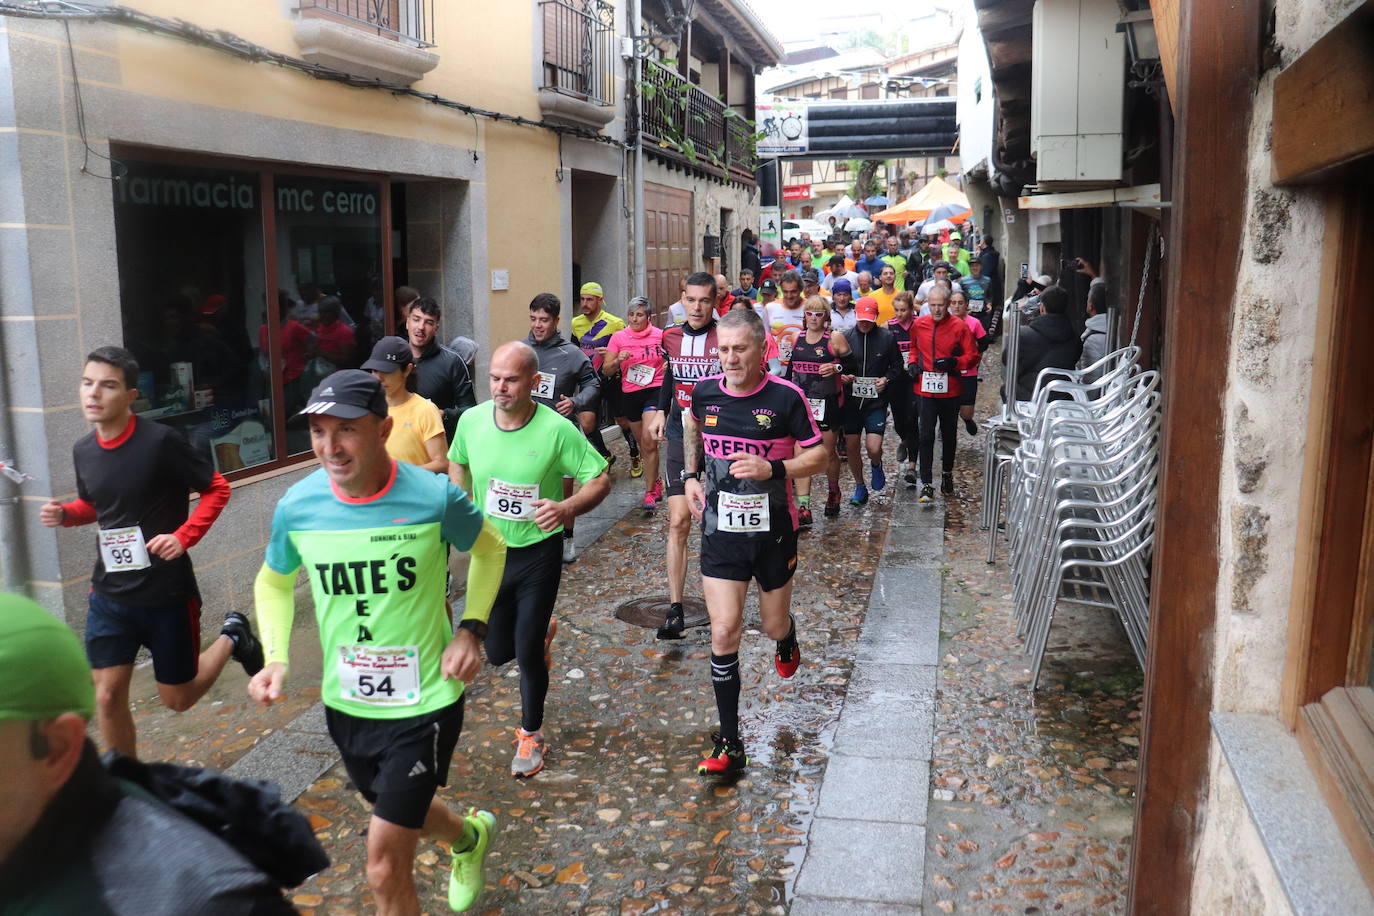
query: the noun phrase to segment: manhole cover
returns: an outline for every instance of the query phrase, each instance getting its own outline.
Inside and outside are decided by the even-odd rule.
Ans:
[[[620,605],[614,613],[617,619],[645,628],[656,629],[664,623],[669,607],[669,596],[656,596],[631,600]],[[683,604],[686,628],[708,626],[709,620],[704,603],[700,598],[684,598]]]

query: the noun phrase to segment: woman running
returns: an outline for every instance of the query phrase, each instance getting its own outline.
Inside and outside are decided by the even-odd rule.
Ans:
[[[974,414],[979,378],[979,366],[975,364],[973,368],[961,371],[961,389],[959,413],[968,434],[975,437],[978,433],[978,428],[974,420]],[[966,294],[961,291],[954,291],[949,298],[950,315],[967,323],[975,339],[979,353],[984,353],[990,343],[987,332],[981,320],[969,313],[969,304]]]
[[[623,395],[622,408],[639,447],[646,473],[643,477],[646,489],[642,505],[646,512],[653,510],[664,497],[664,485],[658,474],[658,441],[646,432],[643,421],[644,412],[657,410],[664,373],[664,358],[662,348],[663,330],[652,325],[649,299],[637,297],[630,301],[627,310],[628,327],[610,336],[602,372],[609,379],[619,370]]]
[[[784,377],[799,387],[807,398],[812,414],[822,435],[827,457],[826,471],[828,492],[824,513],[828,518],[838,515],[840,507],[840,490],[839,485],[840,459],[836,451],[836,430],[840,422],[839,409],[841,396],[839,358],[851,352],[848,344],[842,334],[831,334],[826,330],[830,312],[829,304],[821,296],[813,296],[804,303],[804,332],[797,337]],[[813,522],[810,507],[810,478],[799,478],[794,483],[798,497],[799,524],[805,526]]]
[[[374,346],[370,358],[361,368],[371,372],[380,381],[387,400],[389,417],[394,424],[386,442],[386,451],[395,460],[415,465],[436,473],[447,473],[447,444],[440,412],[432,402],[416,393],[417,380],[410,347],[406,340],[393,336],[381,338]]]

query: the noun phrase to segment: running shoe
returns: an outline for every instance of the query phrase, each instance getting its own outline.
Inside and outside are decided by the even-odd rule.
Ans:
[[[531,733],[519,727],[516,730],[516,737],[513,742],[518,747],[511,763],[511,772],[513,776],[521,778],[531,777],[542,770],[546,745],[542,729]]]
[[[684,638],[685,626],[685,615],[682,603],[670,603],[670,608],[664,625],[659,627],[657,631],[657,640],[674,640]]]
[[[899,463],[904,462],[908,459],[908,449],[905,441],[900,441],[896,451],[896,458]]]
[[[640,478],[643,474],[643,463],[640,454],[637,453],[630,456],[630,474],[632,478]]]
[[[813,524],[813,514],[809,505],[798,506],[798,524],[799,528],[810,528]]]
[[[950,473],[942,473],[941,493],[948,496],[955,494],[953,475]]]
[[[467,910],[477,901],[484,889],[484,861],[492,841],[497,820],[490,811],[470,809],[464,820],[474,833],[475,842],[472,848],[463,852],[453,852],[448,897],[450,908],[457,913]]]
[[[645,492],[642,503],[642,506],[645,512],[651,512],[656,508],[657,502],[655,495],[655,488]]]
[[[790,637],[776,643],[775,656],[775,666],[778,673],[784,679],[791,678],[799,668],[801,660],[801,653],[794,632]]]
[[[841,496],[839,488],[829,490],[824,510],[825,517],[833,517],[838,516],[840,509]]]
[[[577,551],[573,537],[565,537],[563,542],[562,557],[563,564],[572,564],[577,558]]]
[[[914,466],[908,466],[903,479],[908,489],[915,489],[920,483],[917,471]]]
[[[918,503],[931,503],[934,499],[934,487],[930,484],[924,484],[921,489],[918,499]]]
[[[741,742],[724,739],[719,733],[712,733],[713,749],[709,755],[699,763],[697,770],[699,775],[723,775],[742,771],[749,764]]]
[[[881,463],[871,464],[871,484],[873,492],[878,492],[884,489],[886,482],[885,474]]]
[[[853,494],[850,500],[851,505],[857,506],[861,506],[867,503],[869,499],[868,487],[861,483],[856,486]]]
[[[254,633],[247,617],[239,612],[230,612],[226,617],[221,634],[231,639],[232,644],[231,657],[241,664],[246,674],[251,677],[257,674],[264,666],[264,653],[260,642]]]
[[[978,428],[975,422],[972,418],[965,418],[964,421],[965,429],[970,436],[976,436],[978,433]]]

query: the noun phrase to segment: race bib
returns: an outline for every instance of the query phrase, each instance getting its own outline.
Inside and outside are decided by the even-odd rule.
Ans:
[[[549,400],[553,399],[555,395],[555,385],[556,377],[554,373],[542,371],[538,373],[538,381],[533,392],[533,397]]]
[[[636,364],[625,370],[625,380],[631,384],[642,387],[647,387],[652,383],[654,376],[654,369],[650,366],[646,364]]]
[[[826,399],[822,398],[808,398],[811,414],[814,420],[823,422],[825,413]]]
[[[418,704],[421,698],[420,683],[419,650],[417,646],[385,647],[359,646],[339,646],[337,670],[341,698],[376,706],[408,706]]]
[[[970,300],[970,312],[977,313],[983,312],[985,308],[985,301],[980,299]]]
[[[948,374],[941,372],[923,371],[921,378],[921,393],[929,395],[948,393]]]
[[[104,569],[108,573],[143,570],[151,565],[144,537],[138,525],[121,528],[99,530],[99,545]]]
[[[745,494],[736,494],[722,491],[718,493],[718,530],[723,532],[738,533],[756,533],[770,531],[770,510],[767,493]]]
[[[784,363],[790,363],[792,351],[792,346],[791,342],[778,341],[779,353],[779,360]]]
[[[689,408],[691,404],[691,398],[694,385],[692,382],[685,382],[679,381],[674,383],[674,391],[676,403],[681,409],[685,410]]]
[[[519,522],[533,522],[535,511],[533,503],[540,498],[538,484],[513,484],[494,478],[489,478],[485,506],[485,514],[489,517]]]
[[[878,377],[856,377],[853,382],[852,389],[853,395],[858,398],[877,398],[879,393],[877,387]]]

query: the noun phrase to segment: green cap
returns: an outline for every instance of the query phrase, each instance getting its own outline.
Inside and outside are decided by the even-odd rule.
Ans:
[[[81,641],[75,632],[28,598],[12,594],[0,594],[0,721],[48,719],[72,711],[90,719],[94,714],[95,707],[92,675]]]

